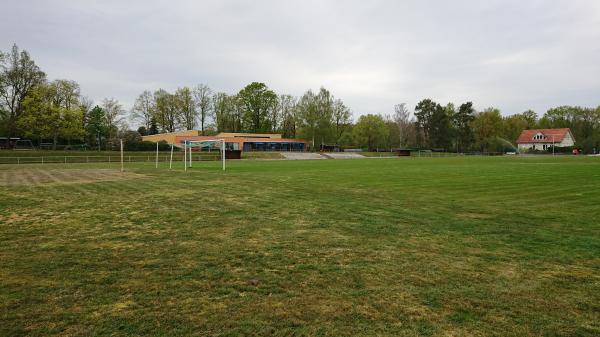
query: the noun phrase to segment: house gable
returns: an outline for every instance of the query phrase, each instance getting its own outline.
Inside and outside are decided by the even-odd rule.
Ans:
[[[533,137],[532,140],[544,140],[546,137],[540,132],[536,133]]]

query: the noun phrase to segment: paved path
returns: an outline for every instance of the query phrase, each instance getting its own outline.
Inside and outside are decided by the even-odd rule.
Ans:
[[[284,159],[293,160],[308,160],[323,159],[327,159],[318,153],[304,152],[281,152],[281,154],[286,158]]]
[[[366,157],[362,155],[357,153],[347,152],[337,152],[333,153],[324,153],[321,155],[331,159],[359,159],[366,158]]]

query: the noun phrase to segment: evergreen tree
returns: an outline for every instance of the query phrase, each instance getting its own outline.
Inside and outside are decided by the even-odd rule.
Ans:
[[[152,118],[151,116],[150,127],[148,130],[148,135],[154,135],[159,133],[158,126],[156,120],[157,119],[153,116]]]
[[[470,149],[473,144],[474,140],[474,136],[473,131],[471,125],[475,117],[475,110],[471,101],[461,104],[458,110],[453,117],[453,124],[455,132],[458,151],[464,151]]]
[[[88,140],[90,143],[90,145],[95,145],[99,151],[102,145],[105,141],[108,135],[108,127],[106,121],[106,116],[104,110],[100,106],[96,105],[90,112],[87,119],[86,131],[88,135]]]

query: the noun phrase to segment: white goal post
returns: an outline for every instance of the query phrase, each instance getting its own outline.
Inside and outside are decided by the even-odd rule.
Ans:
[[[201,149],[206,147],[214,148],[216,144],[219,150],[222,163],[222,170],[224,171],[226,166],[225,161],[225,157],[226,145],[225,140],[217,139],[212,140],[206,140],[196,141],[188,140],[184,141],[183,145],[184,153],[184,167],[186,172],[188,167],[192,167],[193,158],[192,153],[193,148],[199,148]],[[172,155],[171,160],[170,167],[172,164]]]

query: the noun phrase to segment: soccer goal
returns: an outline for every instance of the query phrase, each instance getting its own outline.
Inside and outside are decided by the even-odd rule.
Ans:
[[[194,150],[199,151],[219,151],[220,156],[222,163],[222,170],[225,170],[226,166],[225,161],[225,157],[226,145],[224,140],[215,139],[215,140],[189,141],[184,141],[183,145],[184,153],[184,166],[186,172],[188,167],[192,167],[193,162],[193,158],[192,153]],[[170,168],[172,165],[172,154],[171,156]]]

